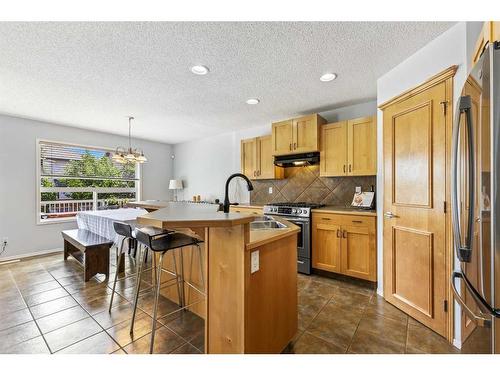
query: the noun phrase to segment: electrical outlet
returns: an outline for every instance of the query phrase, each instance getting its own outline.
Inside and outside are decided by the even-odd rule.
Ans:
[[[8,237],[4,237],[2,241],[2,245],[3,244],[7,245],[8,243]]]
[[[257,250],[258,251],[253,251],[251,254],[251,273],[254,273],[258,271],[259,269],[259,251]]]
[[[356,186],[355,188],[355,192],[357,193],[361,193],[362,191],[362,187],[360,186]]]
[[[273,194],[273,187],[269,187],[268,192],[269,194]]]

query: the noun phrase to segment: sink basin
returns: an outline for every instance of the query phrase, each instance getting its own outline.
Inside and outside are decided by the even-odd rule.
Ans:
[[[250,229],[253,230],[267,230],[282,229],[286,229],[287,227],[286,225],[279,222],[272,220],[268,220],[270,221],[255,221],[250,223]]]
[[[263,222],[270,221],[274,221],[276,220],[272,217],[264,215],[265,216],[257,216],[254,218],[254,222]]]

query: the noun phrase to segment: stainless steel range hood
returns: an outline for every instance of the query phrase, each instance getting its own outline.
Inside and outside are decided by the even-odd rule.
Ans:
[[[319,163],[319,158],[320,152],[314,152],[312,153],[308,153],[298,154],[279,156],[275,156],[274,161],[274,165],[282,167],[295,167],[300,166],[313,165]]]

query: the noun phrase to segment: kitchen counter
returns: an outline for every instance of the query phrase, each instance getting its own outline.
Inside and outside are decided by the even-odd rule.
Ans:
[[[130,206],[146,208],[152,211],[137,218],[138,224],[178,230],[201,238],[203,278],[197,265],[200,260],[197,249],[187,247],[176,251],[183,251],[183,257],[173,257],[171,250],[164,256],[163,267],[172,270],[174,261],[183,262],[186,271],[185,280],[203,290],[201,280],[205,280],[205,296],[185,284],[186,304],[192,312],[205,319],[205,353],[280,353],[291,341],[298,330],[297,273],[297,239],[298,227],[280,217],[276,220],[284,224],[286,228],[257,230],[252,230],[250,225],[258,216],[241,213],[224,213],[217,210],[219,206],[210,204],[155,201],[133,202]],[[178,304],[176,288],[163,288],[162,295]],[[166,282],[171,276],[162,274],[162,282]],[[257,254],[257,269],[253,267],[255,260]]]
[[[242,224],[247,224],[254,220],[252,216],[236,213],[225,213],[218,211],[217,205],[191,203],[190,204],[175,202],[162,202],[157,210],[148,213],[137,218],[138,223],[142,225],[148,225],[160,228],[168,229],[183,228],[208,227],[230,227]],[[136,207],[146,207],[146,206],[139,206],[140,202],[136,202]],[[146,204],[151,209],[154,205]]]
[[[342,206],[324,206],[324,207],[313,209],[312,213],[318,212],[319,213],[326,213],[341,214],[348,215],[369,216],[376,217],[377,215],[376,210],[368,210]]]

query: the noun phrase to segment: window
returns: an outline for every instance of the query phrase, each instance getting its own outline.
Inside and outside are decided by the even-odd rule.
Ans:
[[[112,160],[113,151],[107,149],[40,140],[37,142],[38,154],[37,179],[37,199],[39,211],[37,217],[38,223],[63,221],[74,218],[79,211],[119,208],[131,200],[140,199],[140,169],[139,165],[129,163],[125,164],[120,164]]]

